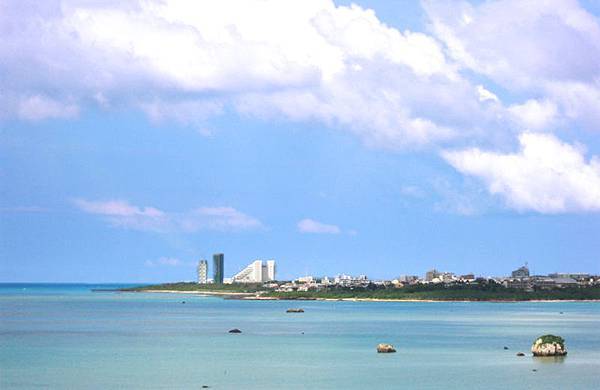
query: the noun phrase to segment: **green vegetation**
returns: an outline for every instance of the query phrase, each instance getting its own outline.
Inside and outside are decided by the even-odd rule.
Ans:
[[[263,297],[294,300],[311,299],[367,299],[463,301],[518,301],[541,300],[600,300],[600,286],[588,287],[578,287],[547,289],[541,289],[530,291],[505,287],[497,283],[480,280],[471,284],[454,284],[450,285],[438,284],[417,284],[401,288],[387,287],[372,284],[364,288],[352,288],[332,287],[318,291],[306,291],[280,292],[264,288],[261,284],[200,284],[188,282],[173,283],[127,288],[121,291],[173,291],[237,293],[259,293]]]
[[[122,289],[121,291],[133,291],[140,292],[152,290],[155,291],[178,291],[216,292],[247,293],[254,293],[258,291],[264,290],[261,284],[248,283],[242,284],[200,284],[192,282],[179,282],[177,283],[169,283],[153,285],[147,285]]]
[[[474,301],[517,301],[540,300],[600,300],[600,287],[571,288],[544,290],[538,290],[530,292],[517,289],[507,288],[495,283],[488,284],[466,285],[415,285],[402,288],[369,288],[353,289],[335,288],[319,291],[295,292],[266,292],[262,296],[284,299],[389,299],[407,300]]]
[[[541,340],[540,344],[553,344],[555,343],[559,345],[563,348],[564,348],[564,340],[562,337],[549,334],[541,336],[535,340],[534,344],[536,344],[538,340]]]

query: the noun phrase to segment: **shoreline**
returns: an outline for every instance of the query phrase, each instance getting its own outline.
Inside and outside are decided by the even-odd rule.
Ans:
[[[204,296],[221,296],[244,297],[250,297],[255,295],[255,293],[234,292],[216,291],[190,291],[168,290],[142,290],[138,291],[119,291],[127,293],[129,292],[134,293],[159,293],[182,294],[192,294]]]
[[[443,302],[454,302],[458,303],[477,302],[506,303],[518,303],[522,302],[537,303],[577,302],[600,302],[600,299],[572,300],[562,300],[558,299],[552,300],[462,300],[440,299],[393,299],[371,298],[294,298],[272,297],[263,297],[254,293],[216,291],[191,291],[169,290],[143,290],[139,291],[119,291],[127,293],[157,293],[180,294],[190,294],[204,296],[213,296],[226,298],[229,297],[242,300],[269,301],[333,301],[356,302],[424,302],[428,303]]]

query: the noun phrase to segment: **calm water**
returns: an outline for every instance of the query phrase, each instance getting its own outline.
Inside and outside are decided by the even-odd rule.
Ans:
[[[207,384],[211,389],[332,388],[354,389],[377,388],[454,389],[475,388],[498,389],[600,389],[600,303],[394,303],[247,301],[223,300],[219,298],[160,294],[90,292],[91,285],[0,285],[0,388],[161,388],[198,389]],[[545,333],[560,334],[567,340],[569,356],[562,360],[531,358],[528,349],[535,338]],[[375,347],[378,342],[390,342],[398,348],[397,354],[376,354]],[[304,307],[304,314],[285,314],[287,307]],[[244,334],[234,335],[226,332],[233,327],[240,328]],[[526,352],[528,357],[515,357],[518,351]]]

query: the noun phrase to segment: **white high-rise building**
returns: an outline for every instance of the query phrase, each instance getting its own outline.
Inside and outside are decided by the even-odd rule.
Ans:
[[[267,280],[265,281],[272,281],[276,279],[275,275],[276,273],[276,267],[275,260],[269,260],[266,262],[267,272]]]
[[[207,280],[208,272],[208,265],[207,261],[203,259],[199,261],[197,268],[197,280],[199,284],[205,284],[209,281]]]
[[[261,283],[275,280],[276,266],[274,260],[265,261],[267,262],[264,265],[262,260],[256,260],[241,271],[232,278],[232,283]]]

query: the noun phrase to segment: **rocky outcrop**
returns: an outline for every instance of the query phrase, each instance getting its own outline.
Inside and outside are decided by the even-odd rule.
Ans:
[[[242,331],[236,328],[229,330],[228,333],[233,333],[237,334],[242,333]]]
[[[522,352],[518,352],[516,355],[516,356],[521,357],[525,356],[525,353]]]
[[[396,352],[396,349],[390,344],[381,343],[377,345],[377,352],[380,353],[392,353]]]
[[[551,335],[544,335],[537,338],[532,345],[531,350],[534,356],[563,356],[567,354],[567,350],[563,338],[559,336]]]
[[[290,308],[286,310],[286,313],[304,313],[304,310],[300,308]]]

